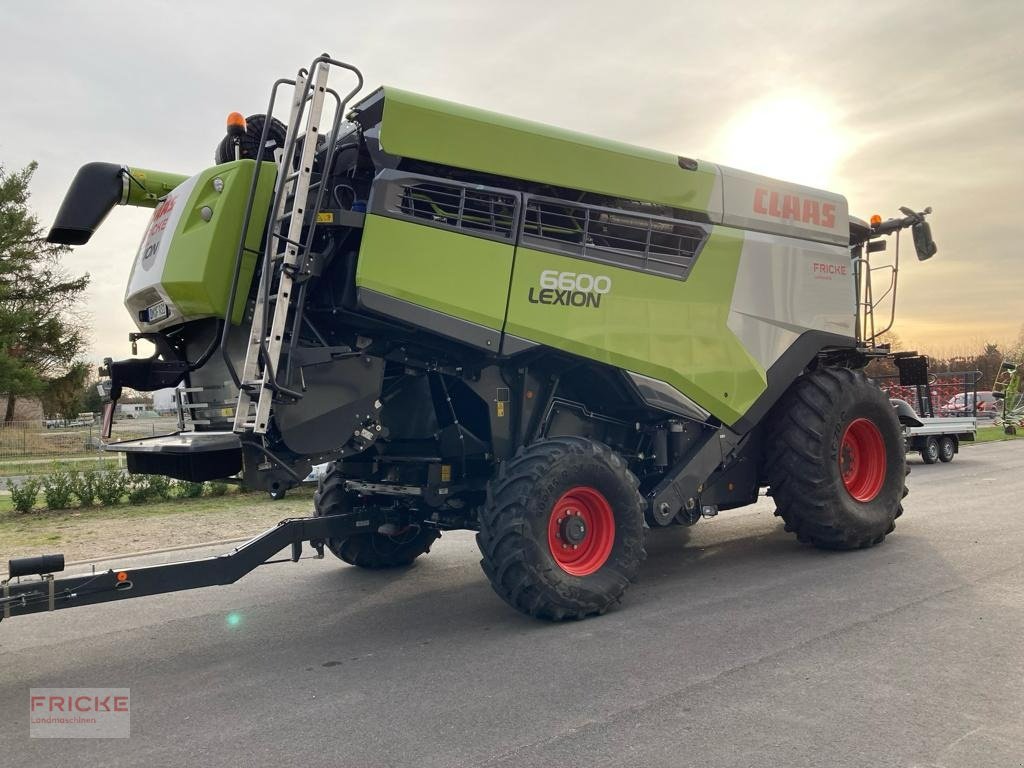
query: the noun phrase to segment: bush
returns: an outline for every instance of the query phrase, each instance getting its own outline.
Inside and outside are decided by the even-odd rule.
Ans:
[[[70,505],[73,493],[73,478],[67,471],[57,470],[45,476],[42,481],[43,493],[47,508],[53,510],[67,509]]]
[[[126,485],[129,504],[140,504],[146,502],[153,496],[146,476],[134,475],[129,477]]]
[[[164,500],[170,497],[172,487],[170,479],[161,475],[134,475],[129,479],[128,488],[128,501],[132,504],[139,504],[154,500]]]
[[[128,479],[124,474],[116,470],[108,470],[96,473],[95,480],[96,496],[104,506],[113,506],[119,504],[127,491]]]
[[[182,481],[177,481],[174,486],[174,495],[179,498],[197,498],[203,496],[204,487],[204,483],[200,482]]]
[[[97,477],[95,472],[91,470],[84,472],[79,472],[76,470],[71,472],[72,484],[72,492],[79,501],[80,505],[84,507],[89,507],[95,505],[97,494]]]
[[[172,485],[170,478],[162,475],[147,475],[147,483],[150,493],[150,498],[160,500],[165,500],[171,497]]]
[[[40,481],[34,478],[30,478],[20,483],[16,483],[12,481],[8,481],[8,487],[12,499],[12,503],[15,510],[22,513],[28,513],[33,509],[37,500],[41,485]]]
[[[213,481],[207,484],[208,496],[219,497],[225,495],[228,489],[228,484],[221,481]]]

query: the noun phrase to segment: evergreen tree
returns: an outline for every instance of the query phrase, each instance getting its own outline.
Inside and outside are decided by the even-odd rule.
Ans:
[[[9,172],[0,165],[0,393],[7,395],[4,422],[12,421],[17,398],[42,395],[51,382],[67,375],[86,345],[85,327],[78,307],[83,292],[89,282],[89,276],[72,277],[61,266],[61,257],[70,250],[65,246],[48,243],[36,216],[29,207],[29,184],[37,166],[34,161],[21,171]]]
[[[89,379],[90,367],[83,362],[76,362],[70,366],[66,373],[48,381],[41,396],[45,412],[49,415],[57,415],[66,419],[73,419],[81,412],[89,410],[102,410],[102,405],[98,408],[85,407],[85,397],[87,393],[86,383]],[[95,394],[95,384],[91,389]],[[99,399],[98,392],[95,399]]]

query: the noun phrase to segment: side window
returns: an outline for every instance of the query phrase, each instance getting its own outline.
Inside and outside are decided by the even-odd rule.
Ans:
[[[384,171],[377,177],[369,207],[370,212],[394,218],[412,220],[422,224],[460,231],[465,234],[510,242],[514,239],[519,205],[519,195],[511,191],[426,176],[389,171]]]
[[[633,211],[574,203],[562,200],[530,196],[526,199],[521,238],[521,244],[540,250],[548,250],[589,260],[685,280],[694,261],[708,236],[708,230],[699,224]]]

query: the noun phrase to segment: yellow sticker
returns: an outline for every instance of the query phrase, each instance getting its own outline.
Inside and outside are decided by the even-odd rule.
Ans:
[[[440,482],[451,482],[451,465],[443,464],[442,463],[440,473]]]
[[[504,401],[497,401],[497,417],[504,417],[505,413],[505,405]]]
[[[334,216],[333,212],[327,211],[318,211],[316,219],[318,223],[334,223]]]

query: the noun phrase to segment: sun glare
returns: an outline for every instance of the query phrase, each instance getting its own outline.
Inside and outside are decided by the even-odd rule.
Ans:
[[[849,142],[845,140],[834,112],[826,103],[816,101],[803,95],[780,95],[760,101],[739,113],[725,126],[720,142],[721,154],[717,159],[725,165],[811,186],[828,188],[840,161],[849,149]]]

